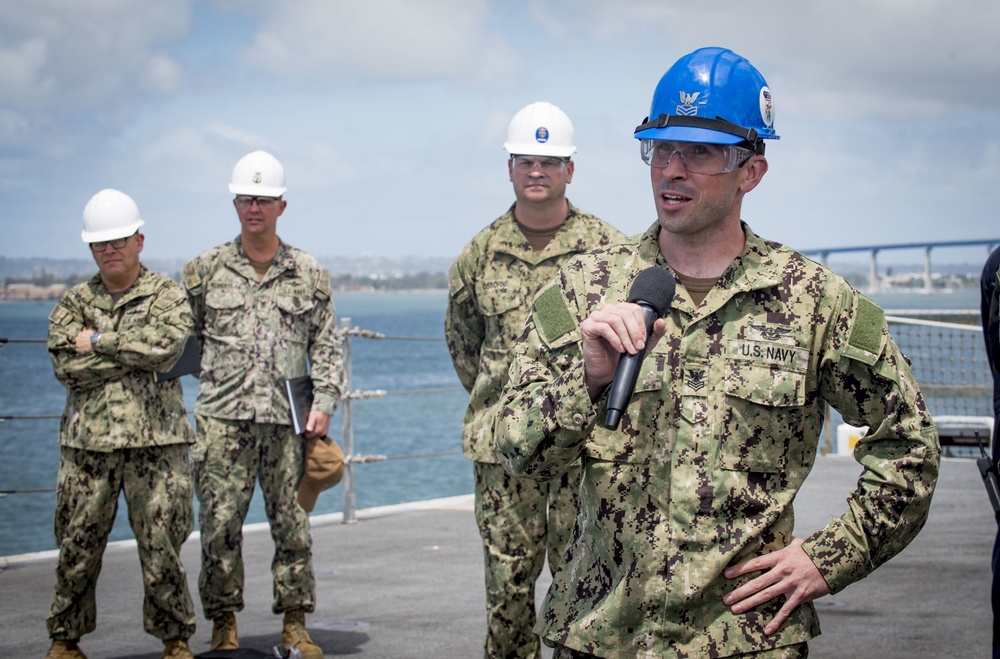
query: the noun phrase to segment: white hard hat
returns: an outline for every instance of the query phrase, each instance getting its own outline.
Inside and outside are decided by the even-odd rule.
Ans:
[[[281,197],[286,191],[284,169],[280,162],[272,155],[264,151],[254,151],[241,158],[234,167],[229,188],[230,192],[237,195],[249,195],[273,197]]]
[[[504,145],[505,150],[512,155],[530,155],[560,157],[569,157],[577,151],[574,142],[574,127],[568,116],[559,107],[547,102],[537,102],[524,107],[514,116],[509,125],[507,140]]]
[[[138,208],[133,199],[126,194],[114,189],[102,189],[90,199],[83,212],[83,228],[81,235],[83,242],[90,243],[108,241],[127,237],[137,232],[144,222],[140,217]]]

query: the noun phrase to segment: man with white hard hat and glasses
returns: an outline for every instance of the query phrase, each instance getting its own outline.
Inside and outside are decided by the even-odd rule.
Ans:
[[[555,483],[539,483],[508,475],[493,454],[491,426],[499,394],[506,380],[511,348],[522,330],[535,292],[557,272],[559,266],[572,256],[625,238],[616,228],[573,206],[564,195],[574,173],[575,136],[572,122],[561,109],[544,101],[523,107],[510,121],[505,148],[509,155],[508,173],[516,199],[507,212],[478,233],[465,247],[449,271],[449,299],[444,330],[456,372],[470,396],[463,424],[463,454],[474,462],[476,516],[483,543],[486,579],[487,634],[484,645],[485,658],[538,658],[539,640],[532,630],[535,619],[534,589],[547,555],[550,568],[556,567],[569,535],[575,511],[579,468],[571,468]]]
[[[138,258],[145,242],[138,207],[126,193],[106,188],[93,196],[84,209],[82,238],[89,246],[99,274],[69,290],[50,314],[48,348],[57,379],[67,388],[67,399],[58,434],[61,449],[54,528],[59,552],[55,590],[47,625],[52,644],[45,659],[86,659],[78,644],[81,636],[96,629],[96,585],[106,544],[115,519],[120,494],[124,494],[142,568],[144,588],[143,621],[146,632],[164,641],[163,659],[193,659],[187,642],[195,630],[195,613],[179,551],[193,528],[193,504],[187,452],[194,436],[185,411],[180,380],[158,378],[157,373],[168,371],[179,360],[192,327],[192,316],[183,289],[173,280],[145,269]]]
[[[282,644],[295,649],[306,659],[319,659],[324,655],[305,629],[305,614],[315,611],[316,593],[308,515],[297,501],[297,489],[303,473],[305,439],[294,432],[283,381],[308,374],[312,378],[314,395],[306,425],[305,438],[324,438],[343,389],[343,364],[328,273],[313,257],[279,240],[276,223],[287,207],[284,167],[272,154],[256,150],[236,162],[229,187],[242,230],[236,239],[202,253],[183,267],[183,283],[189,297],[201,350],[200,386],[196,402],[197,441],[192,453],[199,508],[202,565],[199,586],[205,617],[213,621],[211,650],[228,650],[240,647],[235,614],[244,608],[244,574],[241,531],[256,483],[260,483],[275,549],[272,571],[274,594],[272,612],[283,615]]]
[[[776,138],[772,92],[758,69],[728,48],[701,48],[677,60],[657,83],[649,116],[634,131],[647,165],[658,218],[645,233],[570,261],[538,296],[514,355],[492,433],[499,456],[511,473],[549,481],[580,460],[583,466],[575,529],[542,607],[537,628],[557,659],[660,657],[749,657],[773,659],[807,657],[807,641],[821,632],[814,600],[843,590],[898,554],[926,523],[940,463],[939,436],[908,363],[889,334],[883,311],[837,274],[778,243],[758,237],[741,217],[742,202],[768,172],[763,140]],[[850,424],[870,428],[853,452],[861,474],[839,517],[806,537],[795,537],[793,502],[816,460],[828,403]],[[621,406],[616,373],[623,360],[635,389]],[[645,354],[637,370],[632,356]]]

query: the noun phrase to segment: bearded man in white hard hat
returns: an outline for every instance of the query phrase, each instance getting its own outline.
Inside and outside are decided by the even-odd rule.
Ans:
[[[323,654],[305,629],[305,614],[315,610],[316,596],[308,515],[298,502],[297,491],[303,472],[305,439],[292,430],[290,409],[283,385],[285,380],[310,374],[314,388],[304,438],[324,438],[343,389],[343,363],[328,272],[311,256],[282,242],[277,234],[277,221],[286,209],[284,168],[273,155],[256,150],[236,162],[229,187],[242,229],[237,239],[206,251],[185,265],[182,279],[194,314],[195,332],[201,347],[200,382],[196,405],[197,443],[192,452],[202,548],[202,566],[199,585],[205,617],[213,621],[212,650],[239,648],[235,612],[243,609],[244,576],[241,530],[258,478],[276,550],[272,568],[275,613],[283,614],[282,644],[298,649],[304,659],[321,659]]]
[[[560,264],[575,255],[625,238],[616,228],[573,206],[564,195],[574,173],[575,134],[570,118],[559,108],[547,102],[535,102],[523,108],[510,121],[505,149],[508,153],[508,174],[516,197],[513,206],[470,240],[450,269],[445,335],[456,372],[470,396],[463,424],[463,454],[474,462],[476,515],[483,543],[486,579],[487,634],[484,645],[484,657],[539,657],[539,640],[532,630],[535,620],[534,591],[548,552],[549,567],[554,571],[572,529],[580,470],[578,465],[564,473],[558,482],[540,483],[507,475],[493,453],[491,426],[500,392],[506,382],[511,351],[530,311],[533,294],[557,273]]]
[[[124,493],[142,567],[145,595],[143,614],[145,631],[164,641],[164,659],[193,659],[187,641],[195,631],[195,614],[180,556],[181,547],[193,529],[193,505],[187,453],[194,436],[186,415],[179,380],[158,378],[179,360],[192,327],[192,316],[183,290],[175,281],[146,269],[139,261],[145,238],[139,230],[144,224],[134,200],[118,190],[104,189],[93,196],[84,209],[82,239],[89,247],[99,271],[95,276],[69,290],[50,314],[48,348],[57,378],[68,390],[59,432],[61,452],[54,528],[59,551],[55,590],[47,626],[52,645],[45,659],[86,659],[78,640],[96,628],[96,585],[106,544],[114,522],[119,494]]]

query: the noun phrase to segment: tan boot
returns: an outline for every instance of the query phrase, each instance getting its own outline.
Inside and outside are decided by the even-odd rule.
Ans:
[[[226,612],[213,620],[213,629],[210,649],[213,650],[221,649],[226,650],[239,648],[236,619],[234,612]]]
[[[87,659],[85,654],[79,648],[77,644],[79,639],[72,639],[68,640],[58,639],[54,639],[48,652],[45,659]]]
[[[186,639],[176,639],[163,642],[165,647],[162,659],[194,659],[194,655],[189,646]]]
[[[283,620],[282,643],[287,646],[296,648],[301,652],[303,659],[323,659],[323,651],[313,643],[305,627],[305,613],[301,610],[285,612]]]

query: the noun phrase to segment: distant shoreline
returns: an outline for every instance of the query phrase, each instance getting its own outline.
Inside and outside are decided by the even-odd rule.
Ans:
[[[377,289],[333,288],[334,295],[376,294],[399,294],[416,295],[438,293],[436,294],[447,293],[447,288],[386,289]],[[35,293],[26,293],[22,295],[12,296],[4,294],[4,290],[0,287],[0,303],[58,301],[68,288],[63,286],[57,293],[50,291]]]

